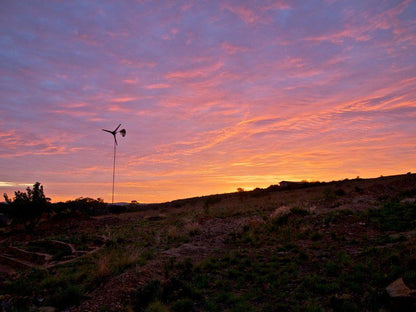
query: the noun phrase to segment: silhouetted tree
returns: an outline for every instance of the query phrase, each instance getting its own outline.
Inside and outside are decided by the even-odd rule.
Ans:
[[[103,214],[107,212],[107,204],[100,198],[95,199],[87,197],[79,197],[74,200],[70,200],[63,203],[62,202],[53,204],[53,211],[57,214],[62,216],[65,215],[69,216],[79,214],[92,215],[96,215]]]
[[[8,205],[5,211],[6,215],[13,220],[13,223],[20,223],[24,225],[27,230],[33,230],[40,220],[42,214],[46,211],[48,206],[50,202],[50,198],[45,197],[42,185],[37,181],[33,186],[33,188],[27,187],[26,192],[15,191],[15,197],[11,200],[5,192],[4,195],[5,200]]]

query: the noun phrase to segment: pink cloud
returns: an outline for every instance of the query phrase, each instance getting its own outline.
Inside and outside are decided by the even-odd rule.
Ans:
[[[278,1],[273,1],[272,3],[264,5],[263,10],[267,10],[265,11],[272,10],[286,10],[291,8],[292,7],[290,2],[288,1],[276,0]]]
[[[71,109],[82,108],[87,107],[87,104],[83,102],[74,102],[76,103],[61,104],[60,107],[63,107],[67,109]]]
[[[262,2],[256,3],[255,6],[239,4],[234,4],[228,3],[223,5],[223,9],[225,9],[231,12],[237,16],[247,24],[249,25],[258,23],[263,22],[270,23],[273,19],[267,16],[268,11],[281,10],[285,10],[291,8],[290,2],[280,1],[273,1],[272,3]]]
[[[131,113],[131,108],[130,108],[126,106],[112,104],[108,106],[108,110],[111,112],[127,113]],[[124,102],[126,102],[125,100]]]
[[[113,98],[110,100],[111,102],[120,103],[130,102],[135,100],[138,98],[136,97],[116,97],[118,98]]]
[[[223,66],[223,62],[216,62],[216,63],[205,65],[194,65],[193,68],[186,70],[178,71],[174,71],[167,74],[165,76],[166,79],[188,79],[200,77],[205,77],[217,71]]]
[[[0,154],[0,158],[20,157],[28,155],[63,155],[71,152],[71,148],[67,144],[68,142],[64,143],[61,137],[39,137],[30,133],[24,132],[19,132],[14,130],[2,134],[0,137],[0,145],[2,146],[2,150]]]
[[[51,112],[55,114],[64,116],[81,117],[95,117],[96,115],[96,113],[87,111],[75,110],[66,110],[63,109],[59,110],[52,110]]]
[[[414,36],[407,36],[407,34],[412,33],[410,29],[406,28],[403,28],[399,16],[409,5],[412,1],[407,0],[398,3],[393,7],[391,9],[370,15],[368,11],[363,11],[358,13],[355,11],[346,11],[345,17],[344,28],[342,29],[319,36],[310,36],[305,38],[305,40],[321,42],[319,41],[328,41],[338,44],[342,44],[344,40],[350,38],[360,42],[368,41],[374,38],[374,32],[378,30],[391,30],[401,42],[403,37],[415,42]],[[365,20],[365,23],[361,22]]]
[[[127,84],[137,84],[138,82],[138,80],[137,79],[133,79],[127,78],[128,79],[123,79],[123,82]]]
[[[239,5],[235,5],[225,4],[224,7],[225,8],[236,15],[247,24],[253,24],[259,21],[260,17],[252,9],[247,6]]]
[[[125,58],[127,59],[120,59],[120,61],[119,62],[124,65],[129,66],[129,67],[138,69],[145,68],[152,68],[156,66],[157,64],[156,62],[152,61],[138,61]]]
[[[245,47],[234,45],[225,42],[221,44],[222,49],[228,54],[233,55],[237,53],[238,52],[244,52],[248,50],[246,47]]]
[[[145,86],[146,89],[166,89],[172,87],[168,84],[158,83],[160,84],[153,84]]]

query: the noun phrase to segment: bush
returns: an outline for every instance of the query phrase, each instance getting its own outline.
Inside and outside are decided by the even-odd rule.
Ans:
[[[44,196],[43,187],[38,181],[33,186],[33,188],[28,187],[25,193],[18,191],[15,192],[15,197],[11,200],[5,192],[4,196],[5,200],[9,206],[5,208],[5,213],[8,217],[12,219],[14,223],[20,223],[24,225],[27,230],[33,230],[40,220],[43,213],[46,212],[49,205],[50,199]]]
[[[108,212],[108,208],[106,203],[100,198],[95,199],[87,197],[80,197],[73,200],[71,200],[64,203],[57,203],[53,204],[53,208],[54,212],[60,215],[64,214],[71,215],[75,213],[79,213],[89,215],[98,215],[103,214]]]
[[[73,305],[77,305],[81,302],[82,296],[81,292],[79,288],[73,285],[66,284],[64,287],[59,287],[55,291],[54,295],[52,296],[50,300],[53,305],[54,306],[63,309]]]
[[[382,230],[391,231],[407,231],[412,230],[416,228],[416,203],[411,203],[389,202],[384,205],[381,209],[369,211],[370,220],[376,222]]]
[[[112,205],[108,207],[110,208],[109,209],[110,213],[117,214],[123,213],[127,211],[127,206],[121,205]]]
[[[144,285],[139,285],[137,289],[136,296],[136,306],[140,312],[141,311],[144,310],[150,303],[156,300],[160,297],[161,291],[161,284],[159,280],[153,280],[148,283]]]
[[[145,309],[145,312],[168,312],[168,308],[162,303],[160,301],[156,301],[152,303]]]
[[[193,306],[193,302],[192,300],[188,298],[183,298],[185,299],[180,299],[173,303],[172,307],[172,311],[177,312],[183,312],[192,311]]]
[[[335,190],[335,195],[338,196],[344,196],[346,194],[344,190],[342,189],[339,189]]]

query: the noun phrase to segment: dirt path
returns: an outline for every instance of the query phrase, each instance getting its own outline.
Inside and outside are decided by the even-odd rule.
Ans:
[[[210,219],[200,225],[201,233],[191,238],[191,241],[180,246],[163,251],[158,254],[144,266],[137,266],[110,280],[102,286],[94,290],[88,294],[88,299],[81,303],[81,305],[70,309],[70,311],[75,312],[89,311],[90,312],[100,311],[104,307],[111,311],[121,311],[124,307],[132,302],[133,296],[136,291],[139,284],[145,284],[150,281],[156,279],[163,281],[167,278],[164,273],[164,266],[171,259],[187,259],[196,264],[206,257],[217,253],[225,247],[225,240],[231,232],[240,231],[249,219],[246,217],[239,218],[233,217],[222,219]]]

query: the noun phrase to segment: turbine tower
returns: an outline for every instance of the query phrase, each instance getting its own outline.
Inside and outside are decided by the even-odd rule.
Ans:
[[[115,168],[116,150],[116,146],[118,145],[116,137],[116,134],[119,133],[124,137],[126,135],[126,131],[125,129],[117,130],[120,128],[121,124],[120,123],[114,131],[103,129],[102,130],[104,131],[112,134],[114,138],[114,147],[113,164],[113,168],[112,187],[112,204],[114,204],[114,192],[115,174]]]

